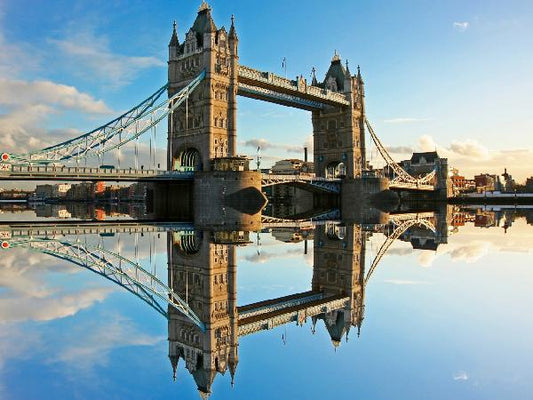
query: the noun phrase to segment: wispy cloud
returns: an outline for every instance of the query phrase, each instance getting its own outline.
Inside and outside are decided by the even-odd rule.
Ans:
[[[302,145],[291,145],[278,143],[274,143],[264,138],[254,138],[241,143],[244,147],[256,149],[260,146],[261,152],[267,152],[263,155],[263,159],[268,158],[272,160],[278,160],[283,159],[278,152],[284,151],[288,154],[298,154],[303,159],[304,148],[307,146],[309,157],[312,158],[313,151],[313,135],[308,135]],[[268,152],[276,150],[276,155],[272,154]]]
[[[109,355],[113,349],[136,346],[152,346],[164,340],[165,336],[153,336],[140,331],[130,320],[118,315],[114,315],[112,321],[84,322],[83,329],[77,329],[77,334],[70,333],[60,340],[64,345],[55,352],[53,358],[48,361],[52,363],[64,363],[77,370],[86,373],[99,366],[106,366],[109,361]]]
[[[389,279],[384,281],[386,283],[397,285],[426,285],[430,284],[430,282],[424,281],[406,280],[394,279]]]
[[[469,375],[464,371],[459,371],[453,375],[453,380],[456,381],[465,381],[469,379]]]
[[[459,32],[464,32],[469,28],[470,24],[469,22],[465,21],[461,22],[454,22],[453,25],[454,30],[458,31]]]
[[[67,34],[68,38],[56,39],[49,39],[50,43],[56,46],[72,71],[77,72],[80,78],[96,81],[103,83],[109,87],[116,88],[126,85],[136,78],[141,71],[153,67],[164,67],[166,64],[161,60],[152,56],[132,56],[121,54],[112,50],[107,36],[103,35],[97,35],[92,29],[81,30],[77,29],[75,33]]]
[[[385,119],[383,122],[387,124],[403,124],[412,123],[425,122],[430,120],[431,119],[423,118],[409,118],[405,117],[403,118],[399,118]]]
[[[410,154],[414,152],[416,150],[412,147],[406,146],[390,146],[392,147],[387,147],[387,151],[390,153],[403,154]]]

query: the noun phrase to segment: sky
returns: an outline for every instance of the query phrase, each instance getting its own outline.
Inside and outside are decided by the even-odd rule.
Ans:
[[[288,78],[300,75],[309,78],[312,68],[316,67],[318,79],[323,79],[335,50],[348,61],[353,73],[359,64],[365,81],[367,115],[382,141],[397,160],[408,158],[411,152],[436,150],[468,177],[481,172],[502,173],[505,167],[519,182],[532,175],[533,148],[532,81],[530,73],[533,68],[533,4],[528,1],[469,1],[338,1],[329,7],[318,1],[292,2],[272,0],[267,3],[251,0],[225,1],[210,1],[216,26],[230,26],[230,16],[235,14],[241,64],[283,75],[282,58],[286,57]],[[58,1],[0,0],[0,129],[1,151],[19,152],[43,147],[85,132],[105,123],[141,101],[166,83],[168,46],[174,18],[182,40],[193,22],[201,1]],[[261,145],[264,166],[287,157],[303,157],[303,146],[312,146],[311,113],[239,97],[238,114],[238,153],[255,156],[257,145]],[[166,124],[158,128],[158,160],[164,159]],[[377,167],[381,162],[371,145],[368,157]]]

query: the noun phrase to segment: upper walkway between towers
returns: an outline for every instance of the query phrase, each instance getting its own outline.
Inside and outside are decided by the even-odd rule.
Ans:
[[[346,98],[345,94],[339,92],[335,92],[318,86],[309,85],[306,80],[302,77],[292,80],[276,75],[270,72],[265,72],[242,65],[240,65],[238,72],[238,94],[243,96],[308,110],[313,110],[322,109],[328,106],[334,106],[347,107],[351,104]]]

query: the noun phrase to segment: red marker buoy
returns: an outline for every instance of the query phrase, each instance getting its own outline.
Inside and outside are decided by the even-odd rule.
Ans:
[[[2,241],[1,246],[4,249],[6,249],[10,247],[10,246],[9,242],[5,241]]]
[[[2,153],[1,158],[2,161],[8,161],[10,156],[9,155],[8,153]]]

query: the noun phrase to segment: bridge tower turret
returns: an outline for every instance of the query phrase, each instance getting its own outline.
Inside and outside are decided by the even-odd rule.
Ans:
[[[340,56],[335,52],[324,81],[318,85],[334,92],[343,93],[351,104],[346,107],[336,107],[332,106],[321,110],[315,110],[312,115],[314,138],[314,149],[315,171],[318,177],[340,177],[355,178],[360,177],[365,164],[364,117],[364,84],[359,69],[357,76],[352,76],[346,62],[346,68],[342,65]]]
[[[168,169],[199,170],[207,171],[211,169],[211,161],[216,158],[234,156],[236,152],[236,128],[238,60],[238,40],[233,18],[229,34],[224,27],[217,29],[212,17],[209,5],[204,1],[200,7],[193,25],[186,34],[184,42],[180,44],[175,26],[169,46],[168,77],[169,86],[168,91],[169,97],[176,93],[205,70],[206,77],[190,96],[186,104],[180,107],[169,117],[168,136]]]

